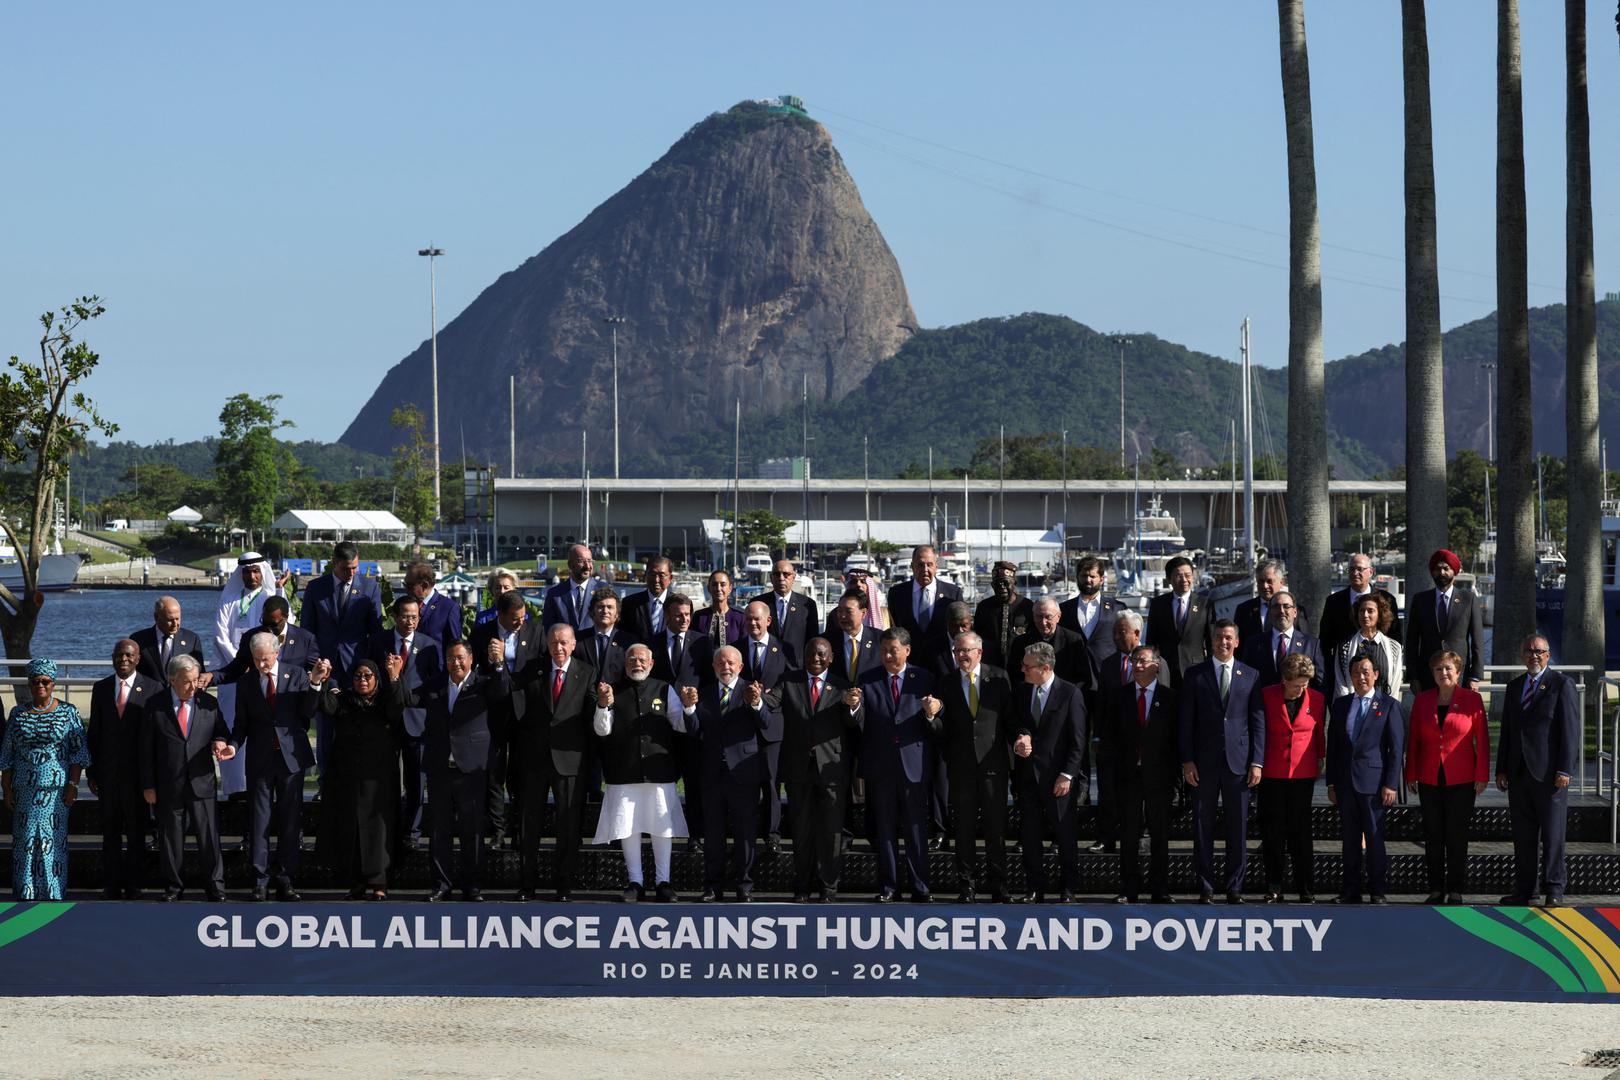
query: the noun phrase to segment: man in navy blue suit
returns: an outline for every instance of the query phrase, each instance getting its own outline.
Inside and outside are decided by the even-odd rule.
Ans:
[[[930,545],[920,545],[913,550],[911,559],[912,579],[908,582],[901,582],[890,588],[887,598],[891,626],[906,629],[911,638],[915,663],[930,673],[936,658],[950,651],[947,612],[949,603],[963,599],[961,589],[955,584],[937,579],[938,560],[936,550]]]
[[[405,592],[415,597],[420,603],[421,618],[418,632],[439,644],[441,651],[462,638],[462,609],[456,601],[434,589],[436,575],[433,567],[424,562],[414,562],[406,566],[404,581]]]
[[[405,657],[399,681],[408,693],[416,692],[444,672],[443,654],[437,641],[420,632],[420,603],[415,596],[405,592],[395,599],[393,607],[394,630],[381,630],[368,641],[366,655],[385,675],[385,684],[380,692],[389,693],[387,658],[392,655]],[[403,712],[404,741],[401,748],[403,781],[398,836],[402,846],[415,844],[420,839],[420,820],[423,801],[423,774],[422,751],[426,717],[426,707],[408,705]]]
[[[791,560],[778,558],[771,572],[772,591],[759,598],[769,606],[771,620],[771,631],[780,640],[789,668],[801,669],[804,662],[805,641],[821,632],[817,602],[808,596],[793,591],[796,578],[796,570]]]
[[[1359,903],[1365,858],[1367,890],[1371,904],[1385,903],[1387,864],[1384,823],[1385,809],[1395,804],[1401,780],[1406,723],[1399,701],[1376,688],[1376,666],[1370,656],[1360,655],[1351,661],[1352,694],[1338,696],[1331,705],[1326,744],[1326,780],[1328,797],[1340,810],[1344,875],[1337,903]]]
[[[1212,626],[1212,658],[1184,672],[1180,704],[1180,747],[1184,781],[1194,790],[1195,812],[1194,847],[1195,872],[1200,884],[1200,903],[1212,903],[1215,889],[1214,836],[1217,813],[1224,802],[1225,844],[1224,887],[1228,903],[1243,904],[1242,888],[1246,865],[1246,832],[1250,790],[1259,784],[1264,756],[1265,725],[1255,670],[1234,659],[1239,637],[1235,622],[1220,619]]]
[[[1312,688],[1325,692],[1330,688],[1325,685],[1326,667],[1320,641],[1302,630],[1296,625],[1297,606],[1292,595],[1285,590],[1273,594],[1269,610],[1270,627],[1268,632],[1243,639],[1239,656],[1243,663],[1257,671],[1260,688],[1281,683],[1280,664],[1287,655],[1298,653],[1306,655],[1312,660],[1316,673],[1309,684]]]
[[[625,596],[620,612],[619,627],[632,641],[646,644],[651,647],[656,658],[665,627],[666,607],[672,596],[671,587],[673,577],[671,560],[659,554],[646,560],[644,573],[645,589]]]
[[[1029,900],[1045,903],[1047,883],[1042,842],[1046,827],[1052,829],[1061,867],[1061,903],[1073,902],[1079,883],[1075,804],[1078,793],[1086,784],[1083,765],[1087,744],[1086,710],[1080,688],[1055,676],[1056,653],[1049,644],[1038,642],[1027,647],[1021,661],[1024,684],[1012,692],[1013,709],[1009,727],[1015,760],[1013,784],[1021,813],[1020,838]]]
[[[1553,907],[1562,904],[1566,885],[1565,848],[1569,784],[1576,768],[1582,734],[1576,682],[1551,669],[1548,639],[1538,634],[1525,639],[1520,651],[1526,670],[1507,685],[1497,755],[1497,786],[1508,793],[1514,845],[1515,888],[1501,903],[1512,905],[1527,905],[1542,884],[1546,888],[1544,906]]]
[[[274,882],[278,899],[287,902],[300,900],[291,883],[299,868],[304,773],[315,762],[309,742],[309,726],[318,708],[319,698],[304,667],[279,658],[277,642],[267,633],[257,633],[243,639],[249,644],[253,668],[238,679],[233,729],[244,742],[250,824],[248,842],[255,881],[251,899],[265,901],[269,885]],[[273,830],[278,841],[273,865],[269,855],[269,836]],[[329,666],[318,669],[325,676]]]
[[[871,670],[847,696],[860,732],[860,769],[865,785],[872,840],[877,859],[880,890],[875,900],[880,903],[893,902],[899,894],[898,849],[900,836],[904,834],[906,858],[912,881],[912,901],[922,903],[930,901],[927,845],[930,784],[935,765],[930,718],[943,707],[933,695],[934,681],[929,670],[909,663],[912,647],[911,634],[902,626],[883,632],[879,647],[881,666]]]
[[[594,575],[593,555],[585,544],[576,544],[571,547],[568,558],[569,576],[548,589],[545,595],[542,614],[542,623],[545,630],[558,623],[566,623],[574,629],[578,641],[593,626],[589,606],[597,589],[612,586],[609,582]]]
[[[773,620],[772,603],[758,599],[749,603],[744,611],[745,634],[736,646],[743,656],[743,677],[745,681],[761,683],[767,690],[774,690],[791,667],[784,644],[771,630]],[[769,852],[775,856],[781,852],[781,797],[777,779],[781,745],[778,740],[766,745],[767,779],[762,790],[763,814]]]
[[[317,656],[330,660],[333,676],[340,688],[347,688],[350,665],[363,656],[366,641],[383,629],[380,588],[375,578],[357,576],[358,547],[350,541],[341,541],[334,545],[327,572],[309,582],[304,591],[300,615],[301,627],[314,636]],[[326,751],[332,740],[332,719],[322,712],[316,716],[316,760],[323,790],[327,770]]]

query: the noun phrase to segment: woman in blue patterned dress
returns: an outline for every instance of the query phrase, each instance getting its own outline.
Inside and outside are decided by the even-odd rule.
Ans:
[[[54,697],[56,665],[48,659],[36,658],[27,665],[26,674],[33,705],[19,705],[10,712],[0,744],[0,772],[6,806],[13,811],[13,887],[17,900],[62,900],[67,876],[67,842],[69,809],[76,799],[80,775],[89,762],[84,725],[75,707]]]

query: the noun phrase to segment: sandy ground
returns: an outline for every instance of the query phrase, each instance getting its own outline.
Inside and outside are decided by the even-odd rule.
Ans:
[[[1400,1078],[1420,1076],[1620,1079],[1620,1069],[1579,1065],[1595,1049],[1620,1049],[1620,1004],[1520,1004],[1241,997],[1078,1000],[890,999],[655,999],[241,998],[14,998],[0,1013],[0,1077],[518,1077],[522,1076],[793,1077],[1181,1077]]]

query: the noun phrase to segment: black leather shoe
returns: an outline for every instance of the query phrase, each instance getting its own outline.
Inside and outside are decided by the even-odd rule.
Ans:
[[[666,881],[657,884],[655,892],[656,901],[670,903],[678,902],[680,897],[670,882]]]
[[[944,837],[935,835],[928,840],[927,847],[929,851],[939,851],[944,849]]]
[[[209,902],[218,903],[225,902],[227,898],[223,890],[211,887],[205,891],[205,897]]]
[[[799,890],[794,893],[792,899],[796,903],[807,903],[811,902],[811,896],[807,891]]]
[[[1100,840],[1090,845],[1087,850],[1092,854],[1112,853],[1115,849],[1113,843]]]
[[[462,899],[465,902],[480,903],[484,901],[484,896],[478,888],[463,890]]]
[[[736,894],[736,902],[741,903],[751,903],[753,899],[751,891],[738,890]]]
[[[719,894],[717,890],[713,888],[705,888],[700,897],[700,902],[707,903],[716,903],[719,899]]]
[[[1175,902],[1173,897],[1169,894],[1158,893],[1152,895],[1152,902],[1156,904],[1170,904]]]
[[[249,900],[253,902],[263,902],[267,900],[267,887],[263,885],[255,885],[251,891]]]
[[[1034,898],[1033,894],[1025,893],[1010,895],[1007,902],[1011,904],[1024,905],[1034,902]]]
[[[825,888],[821,890],[819,899],[821,903],[834,903],[837,899],[837,892],[833,889]]]
[[[910,897],[911,902],[915,904],[928,904],[932,902],[932,894],[928,892],[913,892]]]
[[[1448,893],[1445,898],[1445,904],[1453,906],[1461,906],[1467,904],[1462,894],[1458,893]]]
[[[368,890],[362,886],[357,886],[350,889],[346,895],[346,900],[351,901],[359,901],[367,898]]]
[[[625,902],[641,902],[645,897],[645,888],[642,883],[630,882],[625,885],[621,891],[621,899]]]
[[[688,851],[695,853],[702,853],[704,849],[704,840],[700,837],[690,837],[687,846]]]
[[[1371,894],[1368,900],[1368,904],[1377,906],[1382,905],[1387,905],[1388,901],[1386,896],[1382,894]]]
[[[1549,895],[1543,903],[1543,907],[1548,908],[1562,907],[1564,904],[1564,900],[1562,896],[1555,896]]]
[[[164,890],[160,898],[161,902],[175,902],[181,900],[183,896],[183,891],[169,888]]]
[[[1120,893],[1113,897],[1113,903],[1118,904],[1133,904],[1138,902],[1138,897],[1133,894]]]
[[[1245,897],[1240,892],[1228,892],[1226,895],[1226,903],[1229,905],[1241,905],[1246,903]]]
[[[1314,894],[1310,893],[1300,893],[1298,902],[1302,905],[1314,905],[1316,901]]]
[[[893,903],[897,898],[897,892],[892,889],[883,889],[875,896],[875,902],[881,904]]]
[[[1361,903],[1361,899],[1359,895],[1353,895],[1341,894],[1333,898],[1331,902],[1338,905],[1357,905]]]
[[[1205,891],[1200,893],[1198,900],[1199,904],[1212,905],[1214,902],[1213,892]]]
[[[782,841],[780,836],[774,834],[768,837],[766,847],[768,853],[773,856],[779,856],[782,852]]]
[[[515,901],[525,903],[534,901],[535,897],[535,891],[527,889],[520,889],[515,896]]]
[[[970,887],[962,890],[958,895],[956,902],[962,904],[974,904],[978,902],[978,897],[976,891]]]
[[[277,888],[277,901],[285,903],[291,903],[300,902],[302,899],[301,895],[288,883],[282,883]]]
[[[114,887],[106,887],[101,890],[101,900],[119,900],[121,891]]]
[[[559,903],[565,903],[572,902],[573,898],[570,889],[558,889],[553,897],[553,901]]]
[[[1528,906],[1531,902],[1531,897],[1526,895],[1518,894],[1512,894],[1501,897],[1499,904],[1503,906]]]
[[[991,892],[989,902],[993,904],[1005,904],[1012,903],[1014,898],[1006,892],[1002,890],[996,890]]]
[[[1264,894],[1262,902],[1266,904],[1275,904],[1282,903],[1284,899],[1283,894],[1278,891],[1269,891]]]
[[[452,890],[446,887],[440,887],[434,889],[427,897],[427,901],[435,903],[449,901],[452,897]]]
[[[1427,905],[1437,905],[1442,904],[1445,900],[1445,894],[1441,892],[1432,892],[1425,897],[1423,903]]]
[[[1065,889],[1059,894],[1058,903],[1065,904],[1073,904],[1077,902],[1077,898],[1076,894],[1069,890]]]

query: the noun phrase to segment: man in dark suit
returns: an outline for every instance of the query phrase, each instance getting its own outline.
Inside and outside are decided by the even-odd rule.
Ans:
[[[983,643],[984,662],[1003,671],[1007,671],[1014,641],[1024,633],[1034,618],[1034,605],[1030,599],[1019,595],[1016,590],[1016,564],[1009,561],[997,561],[992,568],[992,595],[980,601],[974,613],[972,627]]]
[[[1112,746],[1108,739],[1108,726],[1098,721],[1105,709],[1108,696],[1133,681],[1132,651],[1141,643],[1142,617],[1134,611],[1119,611],[1113,623],[1115,651],[1099,671],[1097,689],[1088,697],[1087,706],[1091,736],[1084,767],[1089,775],[1094,773],[1097,781],[1096,823],[1098,840],[1088,849],[1093,853],[1113,853],[1119,833],[1118,799],[1115,790],[1115,765]],[[1091,764],[1095,752],[1095,767]]]
[[[1284,590],[1273,594],[1269,612],[1271,624],[1269,633],[1243,638],[1240,650],[1240,660],[1258,673],[1258,686],[1262,688],[1281,683],[1280,664],[1288,654],[1304,654],[1312,660],[1316,673],[1309,684],[1312,688],[1325,692],[1329,689],[1326,682],[1326,667],[1320,641],[1296,627],[1297,607],[1291,593]]]
[[[1146,643],[1152,646],[1160,661],[1160,680],[1179,690],[1185,670],[1205,660],[1208,654],[1208,632],[1213,613],[1205,598],[1193,593],[1196,575],[1191,559],[1178,555],[1166,563],[1166,578],[1171,590],[1154,597],[1150,604],[1147,622]]]
[[[1335,697],[1329,709],[1325,772],[1328,798],[1340,809],[1342,850],[1344,866],[1343,885],[1335,903],[1360,903],[1365,856],[1366,884],[1371,904],[1385,904],[1387,865],[1384,822],[1386,809],[1395,804],[1401,781],[1406,722],[1399,700],[1376,689],[1377,668],[1370,656],[1359,655],[1350,662],[1352,693]]]
[[[217,824],[215,761],[233,759],[238,749],[213,696],[197,691],[202,678],[202,662],[183,652],[171,658],[168,689],[151,695],[138,738],[139,774],[144,802],[156,808],[159,839],[159,859],[164,901],[179,901],[183,892],[182,864],[186,823],[189,818],[207,876],[205,896],[216,903],[224,900],[224,869]]]
[[[468,642],[480,672],[492,680],[498,669],[505,671],[510,681],[532,678],[544,655],[542,634],[529,619],[526,599],[514,588],[496,598],[496,619],[474,626]],[[521,779],[519,771],[509,768],[514,714],[524,708],[524,689],[516,684],[505,698],[494,702],[489,714],[490,740],[487,769],[489,785],[486,801],[485,825],[492,847],[499,847],[508,835],[516,836],[521,813]],[[514,805],[509,816],[506,801],[510,790]]]
[[[597,590],[590,600],[592,628],[575,638],[579,643],[576,647],[584,659],[596,670],[598,682],[616,685],[624,676],[625,649],[636,641],[618,627],[619,615],[619,603],[616,593],[610,588],[605,587]]]
[[[276,639],[266,632],[249,637],[253,669],[236,682],[234,731],[243,743],[249,810],[249,851],[255,878],[252,900],[263,901],[273,880],[279,901],[290,902],[300,899],[291,884],[298,870],[302,838],[301,822],[304,774],[315,762],[309,741],[309,726],[319,706],[319,698],[304,667],[280,662]],[[277,838],[275,864],[270,864],[269,837],[273,830]],[[321,665],[319,683],[329,674],[329,665]]]
[[[1088,556],[1077,560],[1077,574],[1078,594],[1061,604],[1059,625],[1079,635],[1089,653],[1093,670],[1100,670],[1114,653],[1113,624],[1119,613],[1127,609],[1121,601],[1103,596],[1103,589],[1106,579],[1106,562],[1095,556]],[[1059,671],[1058,678],[1067,678]]]
[[[1471,588],[1452,584],[1461,566],[1458,556],[1444,549],[1434,552],[1428,569],[1436,587],[1418,593],[1408,601],[1404,646],[1405,664],[1415,691],[1433,689],[1435,685],[1429,662],[1433,655],[1447,649],[1464,659],[1463,671],[1459,673],[1464,685],[1476,690],[1484,675],[1483,606]]]
[[[201,642],[195,633],[181,627],[181,605],[173,596],[162,596],[154,604],[154,625],[137,630],[129,636],[140,648],[140,659],[137,669],[140,674],[162,685],[168,684],[167,664],[175,656],[188,655],[195,659],[201,669],[205,664]],[[210,680],[204,679],[203,686]]]
[[[723,569],[714,571],[708,577],[707,589],[712,605],[693,614],[693,632],[710,639],[711,649],[716,651],[724,644],[736,645],[741,639],[744,631],[743,613],[731,605],[730,600],[734,587],[731,575]]]
[[[1187,671],[1180,696],[1179,743],[1183,777],[1195,795],[1194,864],[1200,887],[1200,903],[1212,903],[1215,889],[1214,834],[1218,811],[1225,806],[1225,866],[1222,878],[1228,904],[1243,904],[1242,886],[1246,867],[1246,833],[1250,792],[1260,781],[1264,757],[1265,727],[1263,711],[1258,708],[1257,673],[1234,658],[1239,639],[1237,628],[1231,620],[1218,620],[1212,627],[1212,659]]]
[[[522,771],[519,901],[534,900],[538,885],[538,852],[548,793],[555,801],[556,859],[556,901],[571,901],[580,842],[585,776],[596,702],[596,672],[576,651],[574,629],[566,623],[556,623],[545,630],[546,659],[530,679],[520,680],[524,705],[514,717],[513,767]]]
[[[696,732],[701,741],[704,764],[705,887],[701,898],[705,903],[719,900],[728,883],[735,891],[738,902],[752,900],[754,854],[759,823],[760,792],[766,782],[765,745],[782,739],[779,695],[756,681],[743,680],[743,658],[735,646],[723,645],[713,655],[714,680],[700,690],[684,687],[681,694],[687,729]],[[727,881],[726,838],[729,829],[733,846],[730,873]]]
[[[803,668],[805,642],[820,631],[819,611],[815,599],[793,591],[796,580],[796,570],[791,560],[778,558],[771,572],[772,591],[760,598],[769,606],[771,618],[771,632],[779,639],[790,668]]]
[[[573,544],[568,555],[569,576],[547,590],[543,601],[542,624],[547,633],[557,623],[565,623],[575,630],[577,641],[592,627],[589,605],[597,589],[611,587],[611,583],[594,575],[593,555],[586,544]]]
[[[1141,890],[1139,842],[1145,824],[1149,837],[1148,885],[1154,903],[1172,903],[1168,885],[1168,857],[1171,814],[1178,769],[1179,714],[1176,691],[1160,680],[1163,669],[1153,646],[1138,646],[1131,652],[1131,681],[1105,691],[1102,723],[1115,763],[1119,821],[1121,893],[1114,898],[1116,903],[1137,903]]]
[[[139,898],[146,838],[150,833],[151,811],[141,796],[138,738],[148,698],[163,690],[163,685],[137,672],[141,648],[127,637],[117,642],[112,655],[113,674],[96,682],[92,688],[87,739],[91,762],[87,771],[90,790],[97,796],[103,837],[103,899],[134,899]]]
[[[940,703],[931,697],[935,683],[928,670],[909,663],[912,636],[904,627],[890,627],[880,638],[880,666],[868,672],[859,685],[847,695],[860,731],[860,762],[880,889],[876,902],[887,903],[896,899],[899,891],[898,847],[901,835],[905,836],[905,853],[912,881],[912,900],[925,903],[931,899],[927,848],[930,782],[934,769],[934,751],[928,713],[939,711]]]
[[[1061,870],[1060,903],[1073,902],[1079,883],[1075,811],[1075,791],[1087,782],[1082,770],[1088,734],[1084,700],[1079,688],[1055,676],[1055,656],[1049,644],[1035,643],[1026,649],[1021,660],[1024,684],[1012,692],[1008,729],[1015,761],[1013,781],[1021,815],[1020,836],[1028,902],[1045,903],[1048,884],[1044,863],[1043,841],[1045,830],[1053,833]]]
[[[981,636],[969,629],[955,636],[952,653],[956,662],[952,673],[936,677],[935,696],[942,705],[933,718],[948,773],[951,812],[955,825],[956,866],[960,882],[959,903],[977,903],[979,883],[986,885],[994,903],[1008,900],[1006,846],[1010,734],[1008,728],[1012,692],[1005,672],[982,662],[984,646]],[[985,848],[984,871],[978,871],[975,839],[982,821]]]
[[[419,601],[421,614],[418,632],[424,637],[437,642],[442,650],[461,638],[463,617],[460,605],[453,599],[435,590],[436,574],[432,566],[424,562],[414,562],[406,566],[404,578],[405,594],[413,596]]]
[[[671,597],[670,588],[673,580],[672,563],[667,557],[660,555],[649,558],[646,562],[644,573],[645,590],[627,595],[622,604],[619,623],[620,631],[634,641],[649,644],[657,653],[657,645],[664,633],[666,608]]]
[[[1061,612],[1059,603],[1051,597],[1044,597],[1034,604],[1034,618],[1025,634],[1014,641],[1013,652],[1018,671],[1022,672],[1022,657],[1027,648],[1036,643],[1044,643],[1052,646],[1056,659],[1056,677],[1083,687],[1095,685],[1097,674],[1090,651],[1078,632],[1061,625]]]
[[[913,549],[911,560],[912,579],[890,587],[887,598],[891,626],[906,629],[912,640],[915,654],[912,661],[927,671],[936,657],[949,651],[946,610],[949,603],[963,599],[961,589],[952,582],[937,580],[938,558],[932,545],[921,545]]]
[[[749,603],[744,611],[745,634],[737,646],[743,657],[742,679],[746,682],[758,682],[768,690],[774,689],[791,668],[783,644],[770,631],[773,617],[770,602],[757,600]],[[765,747],[767,778],[762,790],[762,825],[766,829],[768,849],[773,856],[781,851],[781,800],[778,784],[779,742],[770,742]]]
[[[1242,642],[1256,636],[1264,636],[1270,627],[1270,610],[1273,597],[1279,592],[1286,590],[1286,566],[1282,559],[1264,559],[1257,564],[1255,571],[1256,595],[1237,606],[1233,619]],[[1296,612],[1296,626],[1303,631],[1310,631],[1309,623],[1303,612]]]
[[[1502,902],[1509,905],[1526,905],[1545,886],[1545,907],[1561,905],[1567,884],[1565,848],[1569,785],[1577,765],[1582,734],[1577,684],[1570,678],[1549,668],[1549,641],[1537,634],[1524,641],[1521,652],[1526,671],[1509,682],[1505,691],[1497,758],[1497,786],[1508,793],[1514,845],[1515,888]]]
[[[852,590],[844,593],[834,609],[833,616],[837,629],[829,633],[828,639],[833,651],[833,673],[852,685],[859,685],[865,676],[880,665],[878,642],[882,634],[866,624],[867,598],[865,593]]]
[[[665,626],[661,642],[653,646],[653,677],[677,689],[684,687],[697,688],[713,678],[713,653],[709,639],[695,633],[691,627],[694,602],[686,594],[672,593],[665,607]],[[704,798],[702,778],[703,766],[701,741],[694,732],[681,731],[676,741],[684,788],[684,806],[690,833],[689,848],[701,851],[703,844]]]
[[[958,601],[950,604],[947,608],[947,632],[952,648],[935,658],[931,671],[937,682],[954,677],[959,671],[955,651],[956,638],[963,633],[974,633],[974,611],[966,602]]]
[[[375,578],[358,576],[358,547],[350,541],[341,541],[334,545],[326,573],[315,578],[305,588],[299,617],[302,628],[315,638],[314,656],[330,660],[338,687],[348,687],[348,672],[353,663],[364,656],[366,641],[383,630],[380,586]],[[332,719],[321,711],[316,718],[316,759],[323,792],[327,773],[326,751],[333,738]]]
[[[429,776],[431,824],[430,857],[435,885],[427,900],[434,902],[449,900],[457,889],[463,901],[481,902],[482,833],[489,782],[486,773],[491,740],[489,718],[510,692],[510,679],[503,667],[495,667],[490,675],[475,670],[470,646],[458,641],[450,646],[445,658],[446,672],[419,691],[407,691],[406,703],[424,705],[427,715],[424,736],[423,760]],[[452,868],[452,838],[459,842],[459,857]]]
[[[1371,558],[1362,552],[1351,555],[1348,564],[1349,585],[1345,588],[1331,593],[1325,602],[1318,628],[1318,636],[1325,656],[1335,656],[1339,646],[1356,634],[1358,628],[1353,613],[1354,601],[1371,591],[1383,593],[1388,600],[1391,612],[1400,610],[1394,597],[1385,591],[1372,589],[1373,565]],[[1387,634],[1396,640],[1405,641],[1399,616]]]
[[[271,596],[264,600],[260,625],[243,634],[235,656],[229,664],[213,672],[215,684],[233,683],[255,667],[251,651],[251,642],[259,636],[270,635],[277,645],[280,663],[310,672],[321,657],[318,642],[310,632],[288,622],[290,606],[285,597]]]
[[[394,654],[405,657],[399,680],[407,692],[417,691],[443,673],[443,655],[437,641],[419,633],[420,603],[412,594],[404,593],[395,599],[392,611],[395,629],[381,631],[368,640],[365,654],[385,676],[379,692],[388,693],[394,679],[388,676],[387,657]],[[401,749],[403,783],[398,830],[402,857],[403,848],[419,841],[421,811],[423,800],[422,740],[426,722],[426,709],[420,706],[407,706],[403,713],[404,738]]]
[[[804,673],[789,673],[779,685],[782,728],[778,777],[786,788],[794,853],[794,900],[808,902],[814,892],[823,903],[835,900],[842,867],[842,829],[849,792],[853,717],[841,698],[850,684],[830,672],[833,652],[827,639],[817,636],[807,640],[803,651]]]

